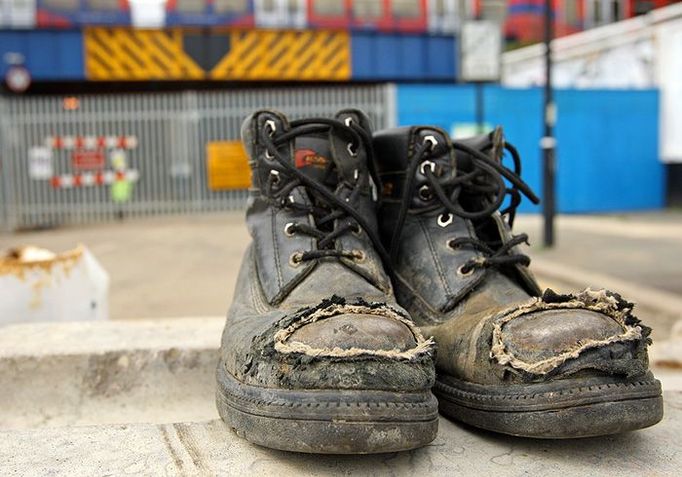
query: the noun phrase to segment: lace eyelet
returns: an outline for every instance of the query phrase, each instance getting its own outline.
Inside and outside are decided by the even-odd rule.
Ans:
[[[357,182],[359,178],[359,173],[358,169],[355,169],[353,172],[353,180]]]
[[[455,240],[454,239],[450,239],[446,242],[446,246],[451,249],[453,250],[457,250],[460,249],[460,246],[455,244]]]
[[[463,277],[469,276],[474,273],[475,269],[471,266],[466,264],[462,264],[459,268],[458,267],[457,274]]]
[[[273,137],[276,131],[276,124],[274,120],[268,119],[270,120],[266,120],[264,126],[269,137]]]
[[[344,124],[350,128],[353,123],[353,119],[351,117],[347,117],[346,119],[345,117]]]
[[[293,267],[298,267],[302,262],[303,257],[303,253],[301,252],[294,252],[290,257],[289,261],[289,265]]]
[[[360,250],[353,250],[353,260],[359,263],[363,263],[366,259],[366,255],[364,251]]]
[[[424,201],[430,201],[433,197],[431,190],[428,185],[422,185],[418,191],[418,194],[420,198]]]
[[[431,171],[431,172],[435,174],[436,166],[434,162],[426,160],[427,161],[422,162],[420,166],[420,172],[422,175],[426,175],[426,168],[428,165],[428,167]]]
[[[357,150],[354,150],[353,147],[354,147],[352,143],[348,143],[347,146],[347,151],[351,157],[356,157],[357,155]]]
[[[454,219],[454,218],[453,214],[449,213],[447,214],[442,214],[438,216],[437,222],[439,226],[444,228],[448,226],[453,223]]]
[[[293,230],[292,230],[295,226],[296,224],[292,222],[290,222],[286,224],[284,228],[284,232],[286,236],[291,237],[295,235],[295,231]]]
[[[424,144],[429,143],[430,145],[428,149],[428,151],[433,151],[434,149],[438,144],[438,140],[433,135],[429,135],[424,137],[423,142]]]
[[[281,180],[279,171],[273,169],[269,171],[271,172],[270,173],[271,182],[274,186],[275,185],[279,184]]]
[[[355,224],[351,224],[351,232],[356,236],[360,236],[362,232],[362,230],[360,226],[358,224],[354,223]]]

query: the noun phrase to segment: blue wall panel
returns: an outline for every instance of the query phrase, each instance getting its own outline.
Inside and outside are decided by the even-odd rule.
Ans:
[[[453,81],[457,78],[456,57],[458,50],[456,40],[453,36],[407,35],[389,34],[365,32],[354,32],[351,37],[352,61],[352,79],[364,81],[421,80],[436,80]]]
[[[85,78],[84,72],[83,45],[82,35],[80,31],[0,31],[0,58],[4,58],[6,53],[20,53],[25,59],[25,66],[30,72],[34,80],[48,80],[52,81],[67,80],[81,80]],[[8,67],[4,61],[0,61],[0,74],[3,78]]]
[[[557,137],[557,204],[560,211],[565,213],[606,212],[662,208],[664,204],[665,171],[658,154],[658,92],[654,90],[632,91],[606,90],[558,90],[556,96],[558,108]],[[519,148],[523,162],[523,177],[537,193],[541,192],[541,156],[539,141],[542,135],[542,92],[538,89],[507,89],[495,86],[485,87],[485,122],[494,125],[503,125],[509,141]],[[475,120],[475,91],[472,85],[400,85],[398,89],[398,121],[400,125],[427,124],[439,126],[450,132],[454,125],[472,124]],[[540,210],[525,200],[520,210],[526,212]]]

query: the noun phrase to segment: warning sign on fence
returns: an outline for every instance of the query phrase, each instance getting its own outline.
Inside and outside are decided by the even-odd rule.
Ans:
[[[50,179],[53,174],[52,154],[51,150],[45,147],[31,147],[28,152],[29,178],[36,180]]]
[[[217,141],[207,143],[207,156],[208,186],[210,190],[222,190],[245,189],[250,186],[250,170],[246,153],[240,141]]]

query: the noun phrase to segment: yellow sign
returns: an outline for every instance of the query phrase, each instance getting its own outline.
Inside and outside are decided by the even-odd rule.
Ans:
[[[246,189],[251,185],[250,170],[246,153],[240,141],[220,141],[216,142],[209,142],[206,147],[207,155],[208,186],[210,190],[223,190]]]
[[[350,37],[347,31],[293,31],[245,30],[230,32],[230,50],[212,70],[209,77],[218,80],[293,80],[300,81],[323,80],[348,80],[351,75]]]
[[[179,29],[157,30],[117,28],[91,27],[84,30],[84,50],[86,77],[91,80],[181,80],[204,79],[205,73],[197,63],[184,51],[183,38],[183,31]]]

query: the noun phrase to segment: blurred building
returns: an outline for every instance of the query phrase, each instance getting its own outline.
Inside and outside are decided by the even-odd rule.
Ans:
[[[0,0],[0,173],[0,228],[42,227],[49,224],[90,222],[124,216],[221,210],[243,206],[249,181],[248,166],[239,142],[241,119],[256,108],[277,108],[296,116],[328,116],[347,106],[365,108],[378,128],[402,124],[434,124],[456,136],[472,134],[480,128],[503,124],[524,157],[524,179],[539,191],[541,178],[542,94],[537,80],[538,51],[519,50],[521,70],[504,78],[510,87],[493,84],[465,85],[459,74],[463,48],[460,39],[463,23],[476,19],[492,20],[515,42],[532,42],[542,37],[543,0]],[[677,102],[660,106],[660,91],[667,99],[677,91],[649,81],[635,87],[619,85],[606,95],[595,82],[584,87],[570,82],[566,91],[558,91],[558,211],[576,213],[655,209],[665,206],[666,166],[660,161],[659,132],[662,126],[674,140],[673,123],[660,124]],[[640,13],[669,1],[554,0],[554,17],[561,35]],[[651,75],[645,50],[633,71]],[[612,77],[622,80],[620,59],[608,63]],[[488,34],[473,44],[487,50],[492,35]],[[608,41],[626,40],[626,34],[617,34]],[[670,70],[668,78],[679,78],[681,73]],[[523,212],[538,211],[524,202]],[[485,56],[480,50],[468,58]]]

